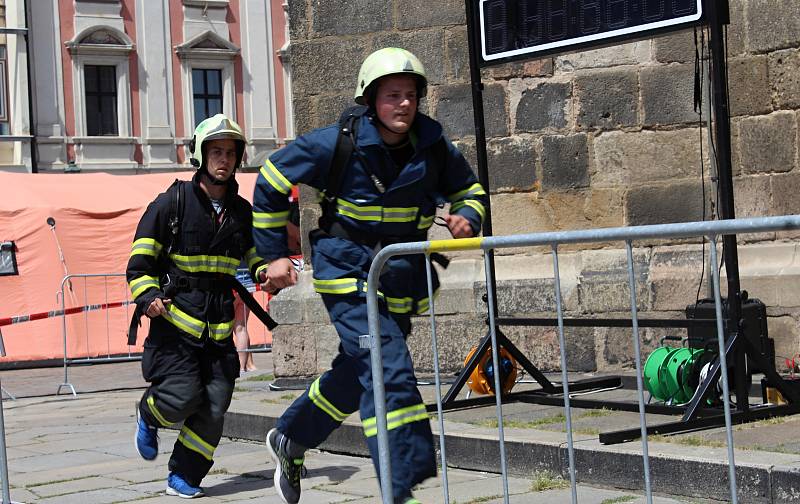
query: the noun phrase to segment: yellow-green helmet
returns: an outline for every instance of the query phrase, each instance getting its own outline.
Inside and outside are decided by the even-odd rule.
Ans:
[[[369,88],[381,78],[393,74],[411,74],[417,77],[418,85],[418,97],[422,99],[426,95],[427,78],[423,64],[414,54],[402,48],[390,47],[375,51],[366,58],[362,64],[358,76],[358,80],[354,98],[357,104],[366,105],[368,101]]]
[[[207,141],[219,139],[232,139],[236,141],[237,149],[237,158],[234,170],[239,167],[241,163],[246,143],[246,140],[240,126],[234,121],[230,119],[224,114],[217,114],[202,121],[196,128],[192,139],[189,145],[189,149],[191,154],[190,159],[191,164],[199,168],[204,167],[204,162],[203,158],[204,154],[203,144]]]

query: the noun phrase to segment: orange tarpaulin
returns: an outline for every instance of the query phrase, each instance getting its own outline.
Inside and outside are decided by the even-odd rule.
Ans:
[[[137,222],[148,204],[176,178],[189,180],[193,172],[147,174],[146,175],[74,174],[38,174],[0,173],[0,242],[14,241],[19,275],[0,276],[0,319],[61,309],[60,289],[66,270],[70,274],[124,274]],[[126,334],[133,306],[87,312],[66,316],[67,358],[127,354]],[[3,361],[49,360],[64,358],[64,333],[61,316],[0,327],[7,354]],[[72,307],[125,301],[129,294],[123,277],[75,278],[64,287],[64,307]],[[252,315],[249,325],[252,345],[271,342],[271,336]],[[251,201],[256,175],[239,173],[237,178],[242,196]],[[137,346],[131,350],[138,353],[147,330],[145,317]],[[56,221],[54,230],[46,221],[51,217]],[[63,253],[63,263],[58,247],[59,242]],[[261,300],[261,293],[256,293],[256,298]]]

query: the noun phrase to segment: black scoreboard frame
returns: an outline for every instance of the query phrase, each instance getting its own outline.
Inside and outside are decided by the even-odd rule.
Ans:
[[[563,53],[613,45],[634,40],[643,39],[700,25],[706,23],[705,0],[474,0],[474,26],[480,27],[480,63],[482,67]],[[511,40],[506,43],[514,46],[498,52],[488,52],[487,47],[496,37],[491,34],[502,28],[501,33]],[[539,19],[540,38],[546,39],[544,43],[531,41],[529,21]],[[505,15],[502,24],[492,24],[495,7],[502,7]],[[553,19],[560,19],[563,35],[552,36]],[[593,28],[580,30],[588,13],[592,12],[591,23]],[[658,3],[662,12],[648,16],[647,11]],[[528,9],[534,10],[534,5],[545,12],[535,11],[537,16],[528,16]],[[678,3],[684,4],[682,13]],[[560,3],[561,8],[551,8]],[[690,6],[686,13],[686,5]],[[550,33],[549,39],[545,32]]]

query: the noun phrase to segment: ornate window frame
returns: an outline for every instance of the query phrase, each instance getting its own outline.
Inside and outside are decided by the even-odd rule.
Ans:
[[[132,129],[131,98],[129,68],[129,54],[135,50],[135,45],[126,34],[115,28],[105,25],[97,25],[86,29],[64,44],[72,57],[73,98],[75,110],[75,130],[77,139],[88,139],[99,138],[88,136],[86,126],[86,104],[84,70],[84,65],[108,65],[116,67],[118,136],[104,138],[130,138]]]
[[[191,138],[191,132],[189,128],[195,123],[194,114],[192,69],[221,69],[223,98],[222,111],[229,117],[236,121],[234,70],[234,62],[241,52],[240,48],[212,31],[206,31],[193,37],[182,44],[175,46],[176,53],[181,62],[181,71],[183,90],[182,94],[183,98],[184,122],[187,128],[186,135]]]

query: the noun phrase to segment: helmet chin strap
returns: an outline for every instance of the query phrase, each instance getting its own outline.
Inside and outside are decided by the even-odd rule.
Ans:
[[[214,177],[208,172],[207,168],[203,167],[201,174],[207,178],[212,185],[223,186],[227,185],[230,180],[235,176],[235,170],[233,171],[228,179],[224,181],[219,180]]]

